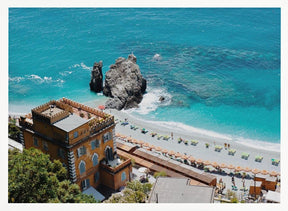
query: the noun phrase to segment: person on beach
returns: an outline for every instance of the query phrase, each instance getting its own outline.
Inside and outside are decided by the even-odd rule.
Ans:
[[[233,186],[237,186],[235,184],[234,174],[231,179],[232,179],[232,182]]]
[[[171,136],[172,140],[174,140],[173,137],[173,132],[171,132]]]
[[[228,149],[230,149],[230,144],[228,144]]]

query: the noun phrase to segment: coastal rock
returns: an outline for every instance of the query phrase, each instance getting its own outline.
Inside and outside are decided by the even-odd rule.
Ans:
[[[101,60],[99,63],[95,62],[93,66],[93,70],[91,72],[91,80],[89,86],[90,84],[90,90],[91,90],[97,93],[101,92],[103,89],[103,79],[102,70],[103,64]]]
[[[161,96],[160,95],[159,101],[162,102],[165,100],[165,97]]]
[[[142,101],[143,95],[146,90],[147,84],[146,80],[142,76],[139,67],[136,63],[138,59],[132,54],[130,54],[127,59],[120,57],[114,62],[116,63],[111,65],[109,70],[106,72],[105,79],[105,85],[103,90],[103,94],[111,98],[104,104],[108,108],[113,108],[118,110],[138,107],[138,104]]]

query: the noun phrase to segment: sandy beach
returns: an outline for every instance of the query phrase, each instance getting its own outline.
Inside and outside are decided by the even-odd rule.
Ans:
[[[241,144],[233,141],[225,139],[227,137],[222,137],[217,134],[214,136],[201,134],[196,132],[192,132],[185,130],[181,130],[175,126],[174,130],[171,129],[160,123],[156,125],[152,121],[147,122],[134,117],[125,112],[113,110],[107,109],[104,111],[114,115],[116,120],[121,121],[128,119],[129,125],[124,126],[119,123],[116,126],[116,132],[128,136],[130,136],[136,139],[141,140],[168,150],[173,150],[176,152],[185,153],[192,156],[197,159],[207,160],[214,162],[229,164],[236,166],[255,168],[262,170],[264,169],[268,171],[275,171],[280,172],[280,164],[277,166],[272,165],[271,159],[280,159],[280,152],[276,151],[268,150],[259,147],[257,148]],[[158,140],[156,136],[152,137],[149,133],[154,132],[158,134],[171,136],[171,132],[173,132],[173,139],[165,140],[162,139]],[[224,146],[224,143],[230,144],[230,148],[235,149],[236,153],[234,155],[228,155],[228,149],[226,150]],[[188,140],[188,145],[186,145],[177,141],[179,137],[183,138],[184,140]],[[242,152],[249,153],[249,156],[247,160],[241,158]],[[255,156],[259,156],[257,155],[263,156],[263,160],[260,162],[255,162]],[[223,147],[220,152],[215,151],[215,144]],[[190,144],[190,140],[196,140],[200,142],[195,146]],[[141,133],[141,128],[144,128],[150,132],[145,134]],[[130,128],[130,124],[138,127],[138,129],[134,130]],[[204,147],[206,143],[209,143],[209,148]]]

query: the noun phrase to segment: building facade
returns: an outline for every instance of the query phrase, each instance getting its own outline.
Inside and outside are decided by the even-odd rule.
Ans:
[[[80,186],[83,191],[91,186],[96,188],[101,184],[116,190],[125,185],[126,182],[131,180],[131,174],[132,168],[131,159],[118,156],[116,151],[115,132],[115,127],[114,116],[110,115],[98,110],[65,98],[63,98],[57,101],[52,100],[31,110],[31,114],[25,116],[21,116],[19,120],[19,126],[22,132],[20,136],[21,141],[25,148],[29,148],[34,147],[50,155],[50,159],[57,159],[61,161],[63,165],[68,171],[70,180]]]

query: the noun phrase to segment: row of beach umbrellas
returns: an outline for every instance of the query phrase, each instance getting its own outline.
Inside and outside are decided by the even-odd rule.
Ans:
[[[142,147],[146,148],[150,150],[154,149],[156,151],[173,156],[176,158],[181,158],[181,159],[190,161],[192,163],[202,164],[205,166],[211,166],[215,168],[226,169],[224,168],[228,169],[233,170],[237,172],[250,172],[256,175],[257,174],[268,175],[272,176],[276,176],[280,175],[280,173],[275,171],[270,172],[266,170],[252,169],[248,167],[235,166],[231,164],[228,165],[224,163],[218,164],[220,163],[215,162],[211,162],[208,160],[203,161],[202,159],[196,159],[192,156],[188,156],[172,150],[162,149],[161,147],[152,145],[146,142],[122,135],[118,133],[116,133],[116,137],[118,137],[134,144],[138,144]]]

